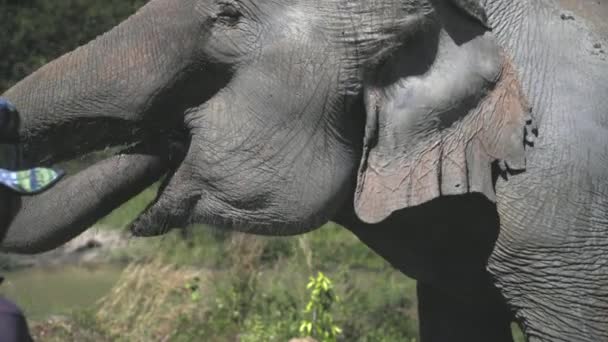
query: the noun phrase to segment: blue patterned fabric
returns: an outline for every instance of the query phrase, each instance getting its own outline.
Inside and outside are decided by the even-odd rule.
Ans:
[[[5,99],[0,97],[0,112],[6,111],[7,112],[16,112],[16,107],[9,101]]]
[[[41,192],[47,189],[57,182],[64,174],[62,171],[48,168],[35,168],[27,170],[16,171],[0,168],[0,186],[4,186],[21,194],[33,194]],[[14,105],[7,100],[0,97],[0,129],[9,122],[8,116],[16,114],[16,109]],[[12,165],[15,157],[12,152],[4,155],[0,152],[0,165]]]
[[[21,194],[32,194],[42,192],[50,187],[64,175],[64,172],[46,168],[34,168],[29,170],[17,171],[11,171],[3,169],[0,169],[0,184],[1,184]]]

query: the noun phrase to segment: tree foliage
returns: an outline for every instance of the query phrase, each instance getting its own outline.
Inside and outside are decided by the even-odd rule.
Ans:
[[[145,0],[39,0],[0,0],[0,94],[15,83],[48,62],[77,47],[93,39],[100,34],[108,30],[133,13],[148,0]]]

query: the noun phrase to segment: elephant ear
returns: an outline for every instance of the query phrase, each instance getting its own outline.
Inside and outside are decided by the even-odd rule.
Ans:
[[[449,0],[452,4],[458,8],[466,14],[480,23],[485,27],[489,29],[490,27],[488,21],[488,17],[485,10],[481,4],[481,0]]]
[[[397,210],[418,205],[438,197],[476,192],[484,194],[489,200],[495,200],[493,165],[501,166],[504,173],[525,170],[525,146],[532,143],[535,131],[527,102],[523,95],[516,73],[510,62],[488,33],[476,36],[463,43],[456,43],[447,32],[441,30],[433,36],[425,36],[401,48],[371,77],[365,81],[364,98],[366,110],[366,124],[363,156],[359,170],[355,201],[355,208],[359,218],[368,223],[378,223]]]

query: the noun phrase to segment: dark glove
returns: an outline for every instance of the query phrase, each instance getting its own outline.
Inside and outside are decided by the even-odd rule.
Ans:
[[[19,116],[17,111],[14,105],[7,100],[0,97],[0,143],[17,143],[17,135],[19,120]]]
[[[5,186],[12,190],[21,194],[33,194],[41,192],[49,188],[61,178],[65,174],[61,171],[47,168],[35,168],[27,170],[16,171],[0,168],[0,186]],[[16,141],[19,116],[15,106],[6,99],[0,98],[0,142],[6,142],[13,143]],[[8,153],[4,154],[0,154],[0,166],[9,167],[14,164],[12,160],[5,160],[8,158],[16,158],[16,153]]]

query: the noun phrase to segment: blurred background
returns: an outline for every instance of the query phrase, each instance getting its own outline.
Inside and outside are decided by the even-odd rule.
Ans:
[[[211,227],[197,226],[156,238],[132,239],[126,237],[125,228],[154,196],[156,189],[154,185],[96,224],[81,236],[57,250],[35,256],[0,255],[0,271],[7,279],[0,287],[0,293],[16,302],[24,309],[35,337],[42,341],[286,341],[295,337],[311,335],[320,341],[418,341],[415,282],[399,273],[339,225],[329,224],[314,232],[297,237],[281,238],[258,237],[222,231]],[[44,64],[96,37],[133,13],[147,1],[140,0],[0,0],[0,94],[12,85]],[[76,168],[88,160],[74,160],[67,168]]]

